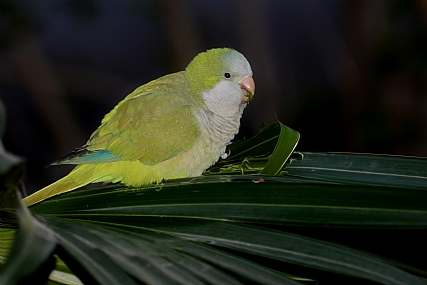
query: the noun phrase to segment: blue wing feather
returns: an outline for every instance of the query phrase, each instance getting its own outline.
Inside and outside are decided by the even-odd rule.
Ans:
[[[119,161],[120,159],[119,157],[112,154],[107,150],[90,151],[83,147],[56,161],[50,165],[71,164],[92,164],[110,162]]]

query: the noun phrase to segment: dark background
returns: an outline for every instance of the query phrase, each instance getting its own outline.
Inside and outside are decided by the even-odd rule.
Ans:
[[[40,0],[12,1],[0,0],[0,97],[8,112],[8,123],[4,139],[5,148],[27,159],[27,172],[24,184],[27,192],[31,193],[64,175],[71,169],[67,166],[43,168],[48,164],[84,144],[106,113],[138,86],[163,75],[181,70],[197,53],[213,47],[232,47],[243,53],[252,65],[257,90],[254,100],[245,111],[239,136],[250,137],[257,133],[261,124],[275,122],[275,116],[283,123],[302,133],[298,151],[338,151],[384,153],[402,155],[427,156],[427,1],[381,0],[191,0],[160,1],[114,0],[82,0],[74,1]]]

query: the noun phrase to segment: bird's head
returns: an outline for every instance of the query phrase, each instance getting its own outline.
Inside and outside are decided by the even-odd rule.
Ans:
[[[190,63],[185,70],[185,74],[188,81],[193,99],[197,102],[203,104],[216,113],[227,113],[246,104],[252,100],[255,92],[255,84],[252,75],[252,70],[249,63],[243,55],[235,50],[227,48],[217,48],[208,50],[197,55]]]

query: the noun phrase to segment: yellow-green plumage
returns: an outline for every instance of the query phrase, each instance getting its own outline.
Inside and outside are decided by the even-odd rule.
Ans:
[[[188,92],[183,92],[181,97],[176,95],[187,89],[183,76],[183,72],[168,75],[142,86],[137,89],[122,101],[109,113],[103,119],[101,125],[92,135],[87,144],[87,149],[93,151],[106,149],[123,160],[138,160],[144,164],[152,166],[190,148],[194,143],[199,133],[198,123],[193,114],[191,99],[187,96]],[[174,140],[167,139],[174,135]]]
[[[131,186],[140,186],[158,182],[167,179],[196,176],[202,174],[204,170],[216,162],[225,149],[226,145],[238,131],[240,118],[246,103],[242,103],[242,86],[239,81],[243,77],[252,75],[249,64],[241,54],[231,49],[213,49],[198,55],[189,65],[186,70],[165,76],[141,86],[131,93],[103,118],[100,126],[92,135],[84,147],[55,164],[78,164],[68,175],[24,199],[28,206],[49,197],[81,187],[90,183],[101,182],[119,182]],[[231,78],[224,78],[225,73],[233,74]]]

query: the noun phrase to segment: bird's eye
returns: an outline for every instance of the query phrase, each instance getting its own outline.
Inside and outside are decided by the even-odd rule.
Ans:
[[[225,74],[224,72],[224,77],[227,78],[231,78],[231,74],[227,72]]]

